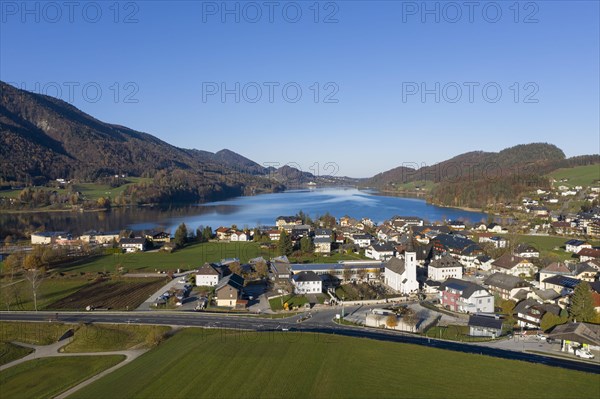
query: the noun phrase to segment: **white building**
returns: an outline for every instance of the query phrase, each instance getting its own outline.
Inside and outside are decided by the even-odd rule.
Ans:
[[[315,273],[311,271],[301,272],[292,276],[292,283],[294,286],[294,293],[299,294],[317,294],[322,292],[322,281],[320,276]]]
[[[368,247],[365,251],[365,257],[372,259],[381,261],[385,261],[391,258],[395,255],[395,250],[393,244],[389,243],[376,243],[378,244],[373,244]]]
[[[367,248],[371,243],[371,236],[366,234],[355,234],[350,237],[350,239],[354,244],[359,246],[361,248]]]
[[[119,245],[121,249],[123,249],[127,253],[131,253],[146,250],[147,242],[145,238],[137,237],[135,238],[123,238],[119,241]]]
[[[248,241],[248,235],[245,233],[240,231],[236,231],[232,233],[230,237],[230,241],[235,242],[233,241],[244,242]]]
[[[196,286],[216,286],[221,278],[221,273],[214,267],[208,263],[206,263],[201,267],[200,267],[196,273],[195,279],[196,281]]]
[[[446,253],[441,256],[436,258],[431,261],[428,267],[428,279],[435,281],[443,281],[449,278],[454,278],[461,279],[463,274],[463,265],[450,255]]]
[[[412,249],[406,251],[403,259],[395,257],[391,258],[385,265],[384,271],[385,279],[385,284],[395,291],[404,294],[410,294],[418,291],[419,287],[416,270],[417,267],[416,254]]]

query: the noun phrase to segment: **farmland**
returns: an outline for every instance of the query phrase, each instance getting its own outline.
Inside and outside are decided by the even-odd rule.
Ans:
[[[104,370],[121,362],[125,356],[116,355],[114,356],[89,356],[67,357],[56,357],[36,359],[8,368],[0,373],[0,385],[2,389],[2,398],[51,398],[75,385]]]
[[[286,398],[433,397],[461,397],[479,398],[484,391],[489,398],[504,398],[514,396],[517,385],[519,396],[526,397],[563,398],[568,397],[595,398],[598,390],[597,376],[540,365],[408,345],[345,337],[295,333],[275,333],[269,334],[191,329],[186,329],[156,348],[115,372],[75,393],[73,398],[88,398],[111,397],[117,391],[121,397],[220,398]],[[552,381],[551,386],[540,385],[539,381]],[[220,369],[227,373],[214,373]]]
[[[64,297],[74,293],[81,288],[89,284],[89,280],[78,276],[72,277],[65,277],[53,276],[44,280],[41,284],[37,297],[38,309],[44,309],[50,304],[59,300]],[[2,288],[0,294],[0,309],[5,310],[34,310],[33,296],[30,284],[26,280],[22,279],[9,287],[5,285],[10,284],[6,281],[0,282]]]
[[[600,164],[594,164],[590,165],[559,169],[549,174],[552,177],[560,182],[555,185],[577,186],[575,185],[586,186],[597,184],[600,179]],[[568,179],[565,183],[560,183],[561,179]]]
[[[83,310],[88,306],[99,308],[118,310],[128,310],[136,308],[158,289],[165,284],[165,279],[143,279],[126,278],[115,280],[103,280],[90,284],[71,294],[55,302],[48,305],[46,309],[59,310]]]

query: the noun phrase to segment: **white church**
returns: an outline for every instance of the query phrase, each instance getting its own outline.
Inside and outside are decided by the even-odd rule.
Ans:
[[[419,285],[417,278],[417,266],[416,253],[411,247],[405,251],[403,258],[393,257],[385,264],[384,277],[385,275],[385,284],[393,290],[402,294],[418,293]]]

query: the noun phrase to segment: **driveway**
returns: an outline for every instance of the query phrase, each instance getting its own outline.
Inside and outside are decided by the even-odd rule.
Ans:
[[[163,293],[172,289],[172,288],[183,289],[184,283],[180,283],[179,280],[183,277],[187,277],[192,271],[182,273],[173,275],[173,279],[158,290],[153,294],[135,310],[140,311],[150,311],[152,306]]]

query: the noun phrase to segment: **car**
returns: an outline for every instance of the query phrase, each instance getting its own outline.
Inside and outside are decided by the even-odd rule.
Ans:
[[[580,348],[575,350],[575,355],[578,357],[586,359],[593,359],[594,357],[594,356],[589,350],[582,348]]]
[[[168,292],[164,292],[162,295],[163,297],[168,298],[171,296],[170,292],[166,291]]]
[[[181,278],[179,281],[181,283],[185,283],[183,284],[187,283],[187,280],[185,278]]]
[[[536,337],[541,340],[545,340],[544,341],[548,338],[544,335],[545,334],[539,333],[535,335],[537,336]]]

